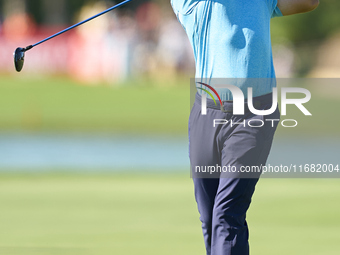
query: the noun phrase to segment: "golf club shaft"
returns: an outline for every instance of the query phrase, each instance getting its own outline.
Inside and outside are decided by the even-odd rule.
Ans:
[[[59,32],[36,43],[32,45],[27,46],[25,49],[25,51],[29,50],[38,45],[51,39],[68,31],[85,23],[108,12],[121,6],[133,0],[126,0],[102,12],[87,19],[69,27]]]

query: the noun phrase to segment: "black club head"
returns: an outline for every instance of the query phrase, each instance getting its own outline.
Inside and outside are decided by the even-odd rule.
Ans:
[[[14,62],[16,71],[19,72],[22,70],[24,64],[25,50],[24,48],[20,48],[20,47],[16,49],[14,53]]]

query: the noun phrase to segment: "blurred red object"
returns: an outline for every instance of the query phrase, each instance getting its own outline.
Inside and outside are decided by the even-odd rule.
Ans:
[[[136,16],[137,24],[140,29],[145,31],[149,31],[157,29],[160,24],[161,12],[161,11],[158,5],[154,3],[150,2],[143,3],[145,4],[140,5],[138,9],[137,8]]]
[[[21,41],[26,38],[29,37],[35,33],[36,29],[36,25],[34,21],[28,14],[24,13],[18,13],[10,16],[4,20],[3,25],[3,34],[5,38],[14,41]]]

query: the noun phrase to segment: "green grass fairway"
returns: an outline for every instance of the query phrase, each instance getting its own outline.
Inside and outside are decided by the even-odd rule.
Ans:
[[[147,82],[143,80],[130,81],[115,87],[109,87],[102,84],[92,87],[83,85],[64,77],[27,78],[13,77],[2,77],[0,84],[0,131],[4,131],[63,132],[70,132],[143,133],[157,133],[182,134],[187,132],[187,124],[190,111],[190,93],[189,88],[190,78],[181,79],[178,86],[158,88],[154,81]]]
[[[189,77],[160,83],[154,80],[137,79],[133,81],[128,81],[116,87],[110,87],[100,84],[94,87],[84,86],[65,77],[44,77],[40,78],[20,76],[3,76],[0,80],[0,131],[63,132],[87,132],[126,133],[140,133],[187,134],[188,117],[190,112],[190,81]],[[340,119],[333,116],[334,110],[340,107],[338,97],[322,96],[318,90],[314,91],[311,86],[312,100],[305,105],[313,116],[305,116],[294,106],[288,106],[288,115],[280,119],[296,119],[299,125],[295,128],[284,128],[279,124],[277,135],[335,135],[339,136]],[[294,123],[285,123],[289,126]]]
[[[203,241],[195,203],[193,198],[192,181],[186,174],[150,174],[146,175],[108,174],[2,174],[0,176],[0,254],[9,255],[105,255],[110,254],[129,255],[133,254],[144,255],[205,255]],[[262,179],[259,184],[248,217],[251,233],[251,245],[252,255],[299,255],[303,254],[314,255],[338,255],[340,248],[339,235],[340,221],[339,217],[340,209],[340,180],[324,179]]]

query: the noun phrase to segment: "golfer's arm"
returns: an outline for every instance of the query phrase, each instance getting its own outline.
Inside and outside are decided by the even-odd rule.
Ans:
[[[283,15],[289,15],[307,12],[314,10],[318,5],[319,4],[319,0],[278,0],[278,6],[280,10]]]

